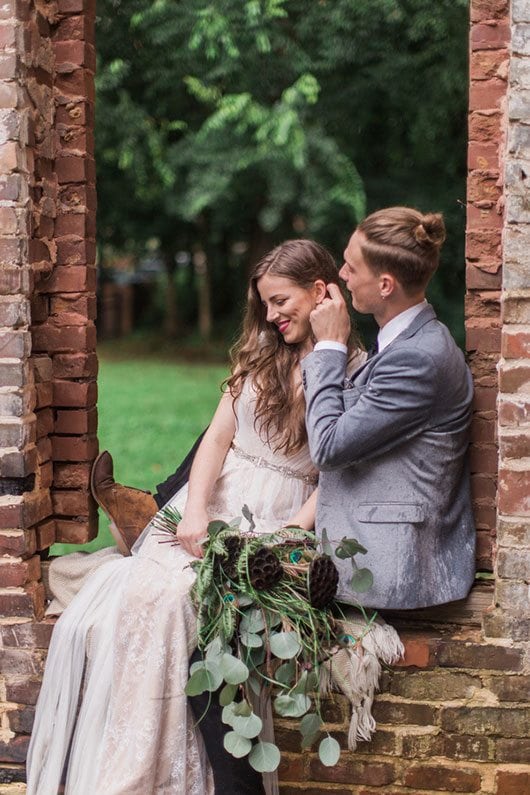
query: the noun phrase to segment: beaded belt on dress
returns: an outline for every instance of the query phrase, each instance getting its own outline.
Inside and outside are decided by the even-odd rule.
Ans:
[[[285,466],[274,464],[263,457],[250,455],[244,451],[232,442],[231,448],[237,456],[252,463],[256,466],[262,468],[267,468],[271,470],[279,472],[286,477],[298,479],[309,485],[317,485],[318,479],[317,475],[305,474]]]

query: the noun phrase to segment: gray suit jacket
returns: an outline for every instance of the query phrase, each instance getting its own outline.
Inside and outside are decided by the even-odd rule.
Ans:
[[[316,525],[318,531],[325,527],[332,544],[345,536],[354,537],[369,550],[366,555],[357,555],[358,566],[370,568],[375,579],[371,590],[359,595],[350,590],[351,564],[347,561],[338,563],[341,576],[338,597],[345,601],[378,608],[418,608],[459,599],[467,595],[474,578],[475,527],[472,515],[466,455],[473,388],[471,376],[461,353],[446,327],[437,320],[433,308],[429,304],[389,346],[364,363],[349,380],[345,379],[346,355],[333,349],[313,352],[302,360],[302,373],[307,405],[307,424],[310,452],[315,465],[321,470]]]

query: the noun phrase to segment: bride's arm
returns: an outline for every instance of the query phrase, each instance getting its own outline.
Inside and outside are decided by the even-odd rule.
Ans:
[[[190,473],[188,497],[182,519],[178,527],[177,537],[184,550],[197,557],[202,557],[202,548],[199,542],[206,537],[208,521],[207,506],[215,483],[221,471],[223,463],[235,433],[236,426],[233,408],[233,399],[230,392],[226,392],[221,399],[219,405],[198,449]]]
[[[289,521],[286,525],[299,526],[306,530],[312,530],[315,523],[316,509],[317,495],[318,489],[315,489],[300,509]]]

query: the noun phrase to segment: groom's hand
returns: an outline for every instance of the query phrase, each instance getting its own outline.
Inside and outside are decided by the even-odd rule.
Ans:
[[[335,284],[327,284],[327,295],[323,300],[310,314],[310,320],[313,332],[317,342],[324,340],[336,341],[344,344],[348,344],[351,328],[350,319],[346,304],[339,287]]]

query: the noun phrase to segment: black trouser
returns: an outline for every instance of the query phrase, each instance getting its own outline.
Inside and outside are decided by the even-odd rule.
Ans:
[[[249,764],[246,757],[238,759],[224,749],[223,740],[225,734],[230,731],[230,727],[222,722],[222,708],[219,702],[219,691],[212,694],[208,692],[188,699],[189,703],[202,735],[207,753],[213,772],[216,795],[264,795],[265,791],[261,774],[257,773]],[[188,480],[195,454],[205,432],[203,431],[177,470],[165,481],[158,485],[154,498],[159,508],[163,507],[179,490]],[[197,648],[190,659],[190,665],[203,658],[201,653]]]
[[[219,702],[219,691],[212,693],[206,692],[197,696],[187,698],[189,703],[202,735],[208,756],[213,772],[216,795],[264,795],[265,791],[261,774],[255,771],[248,762],[247,757],[237,759],[224,749],[223,740],[225,734],[231,730],[229,725],[223,723],[221,718],[222,708]],[[190,665],[197,661],[202,660],[202,654],[197,648],[190,659]]]
[[[199,445],[207,429],[207,427],[200,435],[193,446],[175,472],[171,475],[162,483],[157,486],[157,491],[153,496],[159,508],[162,508],[180,489],[189,479],[189,476],[195,455]]]

